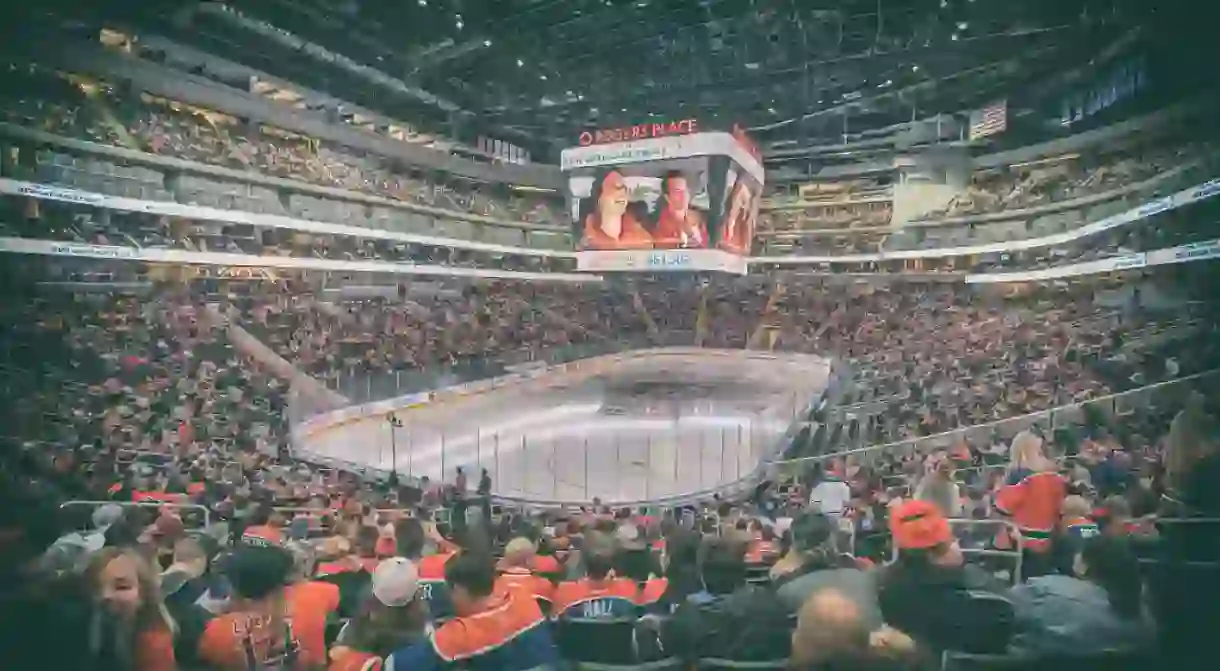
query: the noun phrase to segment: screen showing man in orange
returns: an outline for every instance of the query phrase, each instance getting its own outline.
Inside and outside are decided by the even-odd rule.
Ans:
[[[686,176],[681,171],[671,171],[666,173],[661,182],[661,194],[657,206],[657,219],[652,235],[656,247],[706,248],[709,244],[706,219],[703,213],[691,206],[691,187]]]
[[[653,247],[653,239],[644,227],[629,201],[629,190],[622,174],[615,169],[596,175],[590,196],[582,201],[579,214],[583,230],[581,244],[582,249],[603,250],[626,249],[647,249]]]
[[[717,247],[723,250],[738,254],[747,254],[750,250],[754,229],[755,214],[757,210],[756,196],[748,181],[739,175],[733,187],[726,206],[720,237]]]

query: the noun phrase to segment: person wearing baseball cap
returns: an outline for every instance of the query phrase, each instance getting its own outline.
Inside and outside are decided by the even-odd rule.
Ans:
[[[925,646],[938,651],[947,649],[981,653],[1000,652],[1006,647],[1011,630],[1012,604],[1007,599],[1008,590],[1000,581],[977,566],[965,564],[963,554],[946,517],[933,502],[916,500],[905,502],[890,512],[890,528],[897,554],[896,561],[885,569],[880,578],[879,601],[885,622],[910,635]]]
[[[359,614],[343,627],[331,652],[329,671],[377,671],[384,666],[384,658],[396,649],[410,646],[425,639],[429,628],[426,602],[420,598],[420,583],[418,569],[414,563],[402,556],[383,560],[373,571],[368,595],[362,604]]]

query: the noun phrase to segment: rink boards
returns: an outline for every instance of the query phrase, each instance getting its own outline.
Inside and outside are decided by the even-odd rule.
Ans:
[[[294,447],[300,458],[326,464],[384,472],[396,467],[400,477],[452,481],[456,467],[464,467],[473,485],[481,468],[490,471],[497,496],[546,504],[584,503],[596,498],[617,503],[698,498],[728,488],[750,486],[762,463],[780,450],[794,424],[817,400],[826,385],[831,365],[821,357],[728,350],[665,348],[600,357],[444,390],[348,408],[316,417],[294,428]],[[683,395],[683,382],[699,388],[699,394]],[[402,426],[394,427],[386,418],[392,412]]]

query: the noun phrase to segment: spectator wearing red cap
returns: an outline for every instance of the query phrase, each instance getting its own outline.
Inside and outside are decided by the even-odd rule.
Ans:
[[[931,502],[915,500],[903,503],[891,512],[890,527],[897,552],[897,560],[884,571],[880,578],[879,602],[885,622],[909,634],[917,641],[934,650],[955,650],[975,652],[999,652],[1007,643],[1008,627],[1004,619],[1011,621],[1012,605],[1004,597],[1007,591],[1000,582],[976,566],[964,564],[964,557],[944,514]]]

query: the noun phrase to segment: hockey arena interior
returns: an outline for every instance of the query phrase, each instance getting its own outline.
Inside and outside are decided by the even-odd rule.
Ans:
[[[1072,671],[1207,668],[1220,618],[1220,335],[1217,331],[1220,194],[1220,100],[1209,72],[1217,54],[1206,11],[1134,0],[377,0],[52,2],[8,6],[0,23],[0,387],[5,424],[0,436],[0,667],[97,671],[738,670]]]

